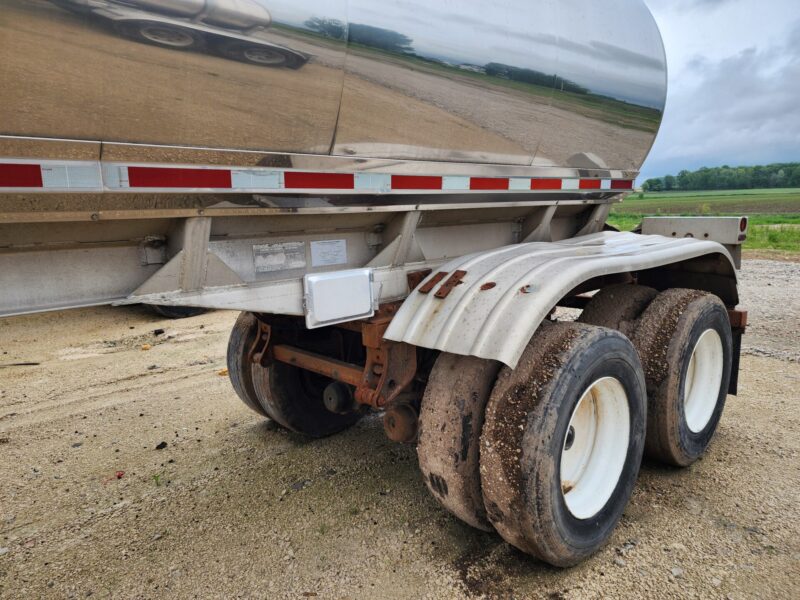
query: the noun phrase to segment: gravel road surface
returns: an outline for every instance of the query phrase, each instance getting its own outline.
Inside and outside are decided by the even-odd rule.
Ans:
[[[684,471],[646,463],[630,505],[609,545],[587,563],[566,571],[549,568],[512,549],[497,536],[472,530],[440,509],[419,478],[414,448],[389,443],[376,416],[368,418],[346,433],[314,442],[282,431],[239,403],[225,376],[224,350],[235,313],[217,312],[177,322],[161,320],[142,307],[85,309],[0,320],[0,598],[164,597],[318,598],[796,598],[800,571],[800,299],[800,264],[756,259],[744,262],[742,303],[751,311],[751,329],[746,339],[739,397],[731,396],[716,439],[705,458]]]

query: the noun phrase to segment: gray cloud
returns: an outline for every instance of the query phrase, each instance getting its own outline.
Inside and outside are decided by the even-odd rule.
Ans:
[[[800,9],[794,0],[774,0],[786,9],[782,12],[773,4],[777,16],[780,12],[785,19],[774,18],[774,32],[754,27],[751,37],[743,37],[740,30],[727,32],[738,11],[749,7],[755,12],[759,4],[756,0],[693,0],[691,4],[718,7],[708,19],[696,21],[695,30],[685,28],[692,20],[679,12],[656,12],[666,33],[667,51],[672,75],[665,120],[655,146],[642,172],[643,177],[657,176],[682,169],[726,164],[739,165],[800,160]],[[676,59],[674,46],[684,37],[706,35],[704,51]],[[707,29],[712,23],[718,26],[712,30]],[[725,48],[726,52],[720,56],[719,48]]]

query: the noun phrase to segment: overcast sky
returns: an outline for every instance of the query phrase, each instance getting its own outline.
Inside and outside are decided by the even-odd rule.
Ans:
[[[665,120],[653,150],[642,171],[643,178],[705,166],[762,164],[771,162],[800,161],[800,0],[646,0],[660,26],[667,50],[669,69],[669,90]]]

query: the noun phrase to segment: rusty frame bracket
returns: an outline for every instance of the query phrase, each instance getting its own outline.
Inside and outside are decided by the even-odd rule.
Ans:
[[[746,331],[748,320],[748,313],[747,311],[732,309],[728,309],[728,313],[731,326],[734,331],[739,330],[742,334]]]
[[[367,356],[364,367],[284,344],[276,344],[269,324],[259,320],[259,332],[249,352],[250,360],[263,366],[274,360],[283,362],[356,387],[354,397],[358,403],[380,408],[392,402],[412,383],[417,370],[416,348],[407,344],[384,340],[384,334],[401,303],[392,303],[381,306],[372,318],[360,321],[343,323],[337,327],[360,332]]]
[[[258,325],[258,329],[257,334],[251,346],[247,356],[247,360],[252,363],[259,364],[263,367],[267,367],[274,357],[272,355],[272,347],[270,344],[272,340],[272,328],[268,323],[257,317],[256,321]]]

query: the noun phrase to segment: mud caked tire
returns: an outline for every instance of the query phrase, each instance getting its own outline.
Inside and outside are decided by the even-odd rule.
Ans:
[[[500,367],[500,363],[474,357],[442,353],[437,359],[429,377],[422,402],[419,420],[419,437],[417,449],[419,464],[425,482],[432,494],[447,510],[474,527],[488,531],[494,530],[486,515],[481,491],[479,465],[479,446],[486,405]]]
[[[575,565],[599,549],[610,536],[628,502],[638,474],[643,451],[646,419],[645,383],[639,358],[630,341],[618,331],[576,323],[545,324],[532,338],[516,369],[502,368],[489,400],[481,437],[480,471],[483,497],[489,520],[507,542],[553,565],[563,567]],[[584,463],[586,468],[574,472],[575,482],[562,481],[562,472]],[[585,463],[570,460],[572,449],[580,450],[579,458],[589,456]],[[583,414],[595,423],[595,429],[583,426]],[[593,446],[606,453],[592,454]]]
[[[648,457],[675,466],[689,466],[701,456],[711,441],[723,412],[732,368],[732,334],[727,309],[718,297],[702,291],[676,288],[661,293],[648,307],[640,318],[633,340],[643,362],[648,392],[648,416],[645,452]]]
[[[618,284],[601,289],[589,302],[579,317],[578,322],[605,327],[618,330],[630,338],[635,330],[637,320],[651,302],[655,299],[658,294],[657,290],[646,286],[626,284]]]

